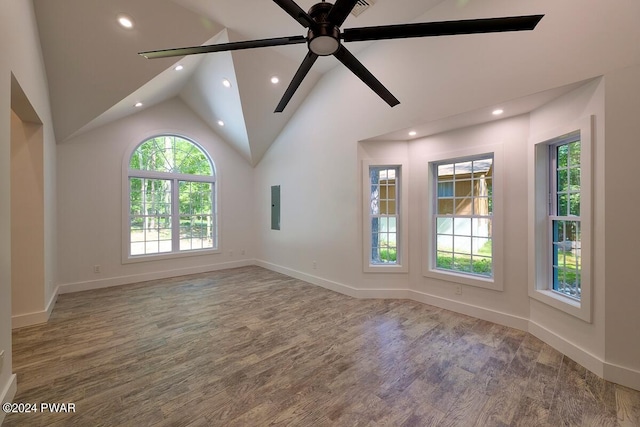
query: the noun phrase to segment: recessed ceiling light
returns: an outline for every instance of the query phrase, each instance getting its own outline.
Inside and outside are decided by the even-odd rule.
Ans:
[[[409,134],[409,136],[413,136],[412,137],[417,135],[417,132],[415,131],[410,131]]]
[[[502,109],[497,109],[493,111],[492,114],[498,116],[496,115],[500,115],[504,113],[504,110]]]
[[[184,69],[184,67],[183,66],[179,64],[180,65],[178,65],[175,67],[174,68],[175,71],[180,71]]]
[[[125,14],[119,14],[117,18],[118,22],[123,28],[130,29],[134,27],[133,19],[129,16]]]
[[[133,105],[137,108],[144,106],[143,105],[143,103],[141,102],[137,102],[137,103]]]
[[[270,80],[272,84],[276,84],[279,83],[279,78],[276,76],[271,77],[271,80]]]
[[[227,79],[226,78],[222,80],[223,87],[224,85],[226,88],[230,88],[231,86],[231,82]]]
[[[220,127],[224,126],[224,122],[222,120],[218,120],[218,122],[217,122],[219,126],[222,126]]]

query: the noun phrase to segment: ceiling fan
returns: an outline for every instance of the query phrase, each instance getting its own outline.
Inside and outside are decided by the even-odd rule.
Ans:
[[[359,0],[336,0],[335,4],[323,1],[313,5],[307,13],[292,0],[275,0],[273,1],[304,27],[308,29],[307,36],[294,36],[244,41],[210,45],[141,52],[139,54],[149,59],[245,49],[307,43],[309,51],[277,106],[275,112],[282,112],[319,56],[333,55],[392,107],[400,103],[379,80],[374,77],[347,49],[341,42],[363,41],[480,33],[533,30],[544,15],[534,15],[465,20],[378,26],[345,29],[341,32],[340,27]]]

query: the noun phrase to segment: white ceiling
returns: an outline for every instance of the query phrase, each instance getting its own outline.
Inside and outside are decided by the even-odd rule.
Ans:
[[[401,141],[422,138],[456,129],[488,122],[492,120],[499,120],[531,112],[559,97],[573,91],[582,86],[591,83],[592,79],[582,81],[539,92],[503,102],[497,105],[489,105],[482,108],[476,109],[418,124],[409,128],[404,128],[363,140],[368,142]],[[497,110],[503,110],[498,116],[492,113]],[[411,136],[409,132],[416,132]]]
[[[143,59],[136,53],[146,50],[305,34],[305,29],[270,0],[33,0],[37,19],[50,92],[56,138],[60,144],[82,133],[139,111],[132,106],[139,101],[144,103],[143,109],[178,96],[218,134],[252,165],[256,165],[323,75],[332,71],[339,63],[334,57],[319,58],[283,113],[276,115],[273,111],[307,51],[305,44],[154,60]],[[487,73],[489,68],[511,63],[516,56],[522,64],[534,57],[520,47],[527,42],[534,55],[561,40],[560,46],[574,45],[584,49],[583,37],[592,37],[637,55],[637,47],[629,37],[610,30],[608,20],[620,14],[591,11],[595,6],[580,9],[544,1],[544,11],[536,1],[495,0],[491,4],[470,0],[376,0],[376,4],[358,17],[349,16],[342,28],[402,23],[546,13],[544,20],[531,35],[521,34],[472,35],[418,40],[413,39],[347,44],[349,48],[404,104],[389,111],[390,120],[398,126],[380,125],[380,136],[371,140],[408,139],[406,126],[414,126],[421,136],[487,120],[485,110],[493,107],[475,98],[476,94],[448,84],[463,74],[470,80]],[[511,115],[526,112],[566,91],[567,87],[528,96],[527,84],[506,84],[498,89]],[[444,96],[463,96],[473,111],[451,111],[433,101]],[[116,24],[116,15],[125,12],[134,18],[136,28],[127,31]],[[331,102],[341,103],[347,91],[318,85],[318,90],[336,90]],[[486,57],[486,43],[493,43],[503,56]],[[364,84],[350,74],[342,83],[359,87]],[[318,0],[297,0],[300,6],[307,10]],[[553,50],[560,59],[573,53],[565,48]],[[409,60],[393,61],[400,51],[407,53]],[[366,93],[384,108],[389,108],[365,87]],[[273,74],[281,77],[278,86],[268,82]],[[231,89],[223,88],[222,78],[231,80]],[[185,66],[181,72],[172,70],[177,62]],[[323,111],[321,117],[331,117],[332,111]],[[224,128],[216,123],[224,121]]]
[[[257,164],[276,137],[322,75],[336,66],[339,62],[332,57],[319,59],[283,113],[275,114],[274,110],[307,51],[305,44],[166,59],[147,60],[137,55],[138,51],[294,35],[305,35],[305,29],[273,2],[264,0],[125,0],[94,1],[79,0],[34,0],[36,14],[50,90],[56,138],[61,143],[90,130],[139,111],[132,106],[140,100],[145,108],[178,96],[253,165]],[[358,17],[350,16],[342,27],[350,27],[409,22],[444,0],[378,0],[376,4]],[[135,27],[131,31],[117,26],[116,18],[122,12],[134,17]],[[371,43],[353,43],[348,47],[355,55]],[[298,4],[307,11],[316,0],[299,0]],[[223,77],[233,82],[230,90],[220,85]],[[278,86],[268,82],[273,74],[281,77]],[[185,68],[178,73],[172,69],[179,62]],[[218,125],[219,119],[225,123],[224,128]]]

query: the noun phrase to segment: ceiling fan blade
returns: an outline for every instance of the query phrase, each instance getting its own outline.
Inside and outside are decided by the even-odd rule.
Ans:
[[[386,102],[392,107],[399,104],[399,100],[394,97],[386,87],[369,72],[364,65],[357,60],[342,44],[339,49],[333,55],[348,68],[366,84]]]
[[[318,55],[310,51],[309,51],[293,78],[281,100],[276,108],[275,112],[283,112],[286,106],[317,59]]]
[[[330,11],[328,15],[327,20],[337,27],[341,26],[355,6],[358,0],[337,0]]]
[[[138,54],[148,59],[161,58],[207,53],[246,49],[275,46],[294,44],[306,43],[307,39],[303,36],[292,36],[290,37],[285,37],[245,41],[227,43],[211,45],[179,48],[141,52]]]
[[[466,34],[533,30],[544,15],[530,15],[528,16],[521,16],[466,20],[408,24],[368,27],[345,29],[342,35],[344,42],[420,37]]]
[[[305,11],[292,0],[273,0],[277,4],[285,11],[302,25],[306,28],[315,25],[315,21],[310,17],[306,11]]]

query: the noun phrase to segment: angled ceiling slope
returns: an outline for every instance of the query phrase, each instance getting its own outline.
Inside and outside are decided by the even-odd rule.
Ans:
[[[242,155],[251,165],[255,166],[320,77],[319,73],[313,73],[285,112],[276,115],[272,112],[284,89],[282,83],[274,85],[270,81],[271,77],[278,76],[284,84],[296,71],[298,64],[287,57],[270,49],[234,52],[223,52],[207,55],[197,55],[202,61],[190,80],[180,92],[180,96],[186,104]],[[221,43],[237,41],[240,37],[224,29],[212,43]],[[222,83],[225,79],[230,82],[230,87],[224,87]],[[225,126],[220,126],[219,121],[223,122]]]
[[[174,60],[143,61],[136,55],[139,51],[165,45],[182,44],[201,44],[220,31],[220,27],[169,0],[120,0],[98,1],[74,0],[53,1],[47,0],[34,0],[34,4],[49,86],[56,140],[63,141],[139,88],[168,67]],[[119,13],[125,13],[133,17],[136,26],[128,31],[118,25],[116,19]],[[169,30],[179,27],[181,31]]]
[[[215,55],[197,55],[201,62],[186,85],[181,90],[179,95],[182,100],[217,133],[221,136],[249,162],[251,162],[251,152],[241,105],[236,75],[231,52],[222,52]],[[223,31],[212,39],[210,43],[225,43],[229,41],[227,30]],[[223,81],[228,82],[228,86],[223,85]]]
[[[239,41],[262,37],[303,34],[305,30],[272,1],[252,0],[243,3],[231,0],[111,0],[107,2],[78,0],[34,0],[49,85],[57,142],[63,142],[82,133],[139,111],[132,106],[139,101],[144,102],[144,108],[178,96],[251,164],[256,165],[325,72],[334,68],[339,62],[333,57],[320,58],[283,113],[275,115],[273,111],[307,51],[304,45],[286,46],[177,58],[147,60],[138,56],[137,52],[164,48]],[[377,0],[375,5],[357,18],[349,15],[344,26],[352,27],[411,22],[439,4],[444,0]],[[134,17],[135,26],[131,31],[117,26],[116,18],[122,12]],[[373,43],[363,42],[350,45],[352,52],[358,53]],[[296,0],[303,9],[309,9],[318,0]],[[222,77],[232,81],[231,91],[221,86]],[[186,68],[178,74],[172,70],[178,62]],[[276,85],[270,83],[271,76],[279,76],[280,83]],[[339,89],[336,94],[336,102],[342,102]],[[218,125],[219,119],[225,123],[224,128]]]

